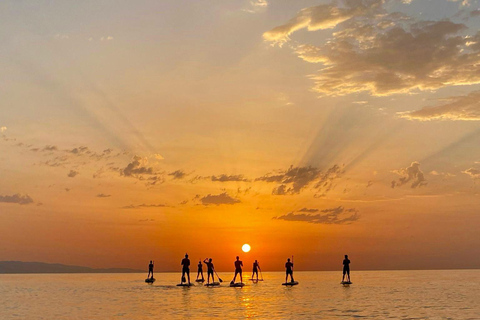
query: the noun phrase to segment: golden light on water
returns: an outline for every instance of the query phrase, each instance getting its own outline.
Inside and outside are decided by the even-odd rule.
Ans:
[[[242,251],[246,253],[250,251],[251,250],[251,246],[248,244],[244,244],[242,247]]]

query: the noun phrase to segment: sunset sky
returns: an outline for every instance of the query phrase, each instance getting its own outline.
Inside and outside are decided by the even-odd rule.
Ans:
[[[0,260],[36,261],[90,266],[145,268],[152,258],[158,271],[177,271],[186,251],[194,262],[211,256],[218,270],[231,271],[236,254],[240,256],[249,271],[255,258],[264,270],[284,270],[285,259],[294,254],[296,270],[339,270],[344,254],[350,255],[352,269],[480,268],[480,55],[480,0],[163,0],[29,1],[6,0],[0,6]],[[247,254],[240,252],[243,243],[249,243],[253,249]]]

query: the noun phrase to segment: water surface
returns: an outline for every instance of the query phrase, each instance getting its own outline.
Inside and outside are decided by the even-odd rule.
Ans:
[[[479,288],[480,270],[450,270],[446,271],[365,271],[352,273],[352,285],[347,287],[340,285],[341,272],[295,272],[295,279],[301,284],[293,287],[281,286],[285,273],[275,272],[262,273],[265,281],[254,284],[247,280],[244,288],[229,288],[228,283],[232,273],[221,273],[220,277],[225,281],[221,287],[209,288],[199,285],[189,288],[177,287],[181,274],[156,273],[156,282],[152,285],[144,283],[145,274],[54,274],[0,275],[0,319],[135,319],[242,319],[247,318],[270,319],[349,319],[356,318],[379,319],[480,319],[480,292]]]

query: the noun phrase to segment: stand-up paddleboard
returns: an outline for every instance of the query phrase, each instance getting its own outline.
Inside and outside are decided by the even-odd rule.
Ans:
[[[145,279],[146,284],[147,283],[151,283],[155,282],[156,279],[154,278],[149,278]]]
[[[203,279],[198,279],[194,281],[198,282],[205,282],[205,280]]]
[[[230,287],[242,287],[246,285],[243,283],[230,283]]]
[[[341,284],[344,285],[349,285],[353,283],[350,281],[342,281]]]
[[[184,287],[190,287],[195,285],[193,283],[187,284],[189,283],[179,283],[181,284],[177,284],[177,286]]]
[[[282,283],[282,285],[287,286],[291,286],[298,285],[299,283],[298,281],[294,281],[292,282],[292,281],[290,282]]]
[[[205,286],[209,287],[220,286],[220,283],[218,282],[211,282],[213,283],[208,283],[203,286]]]

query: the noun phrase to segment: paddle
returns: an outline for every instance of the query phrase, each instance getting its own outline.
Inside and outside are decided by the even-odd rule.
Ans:
[[[260,268],[261,281],[263,281],[263,275],[261,270]]]
[[[216,273],[218,280],[219,278],[219,282],[223,282],[223,281],[218,275],[215,269],[214,268],[215,275]]]

